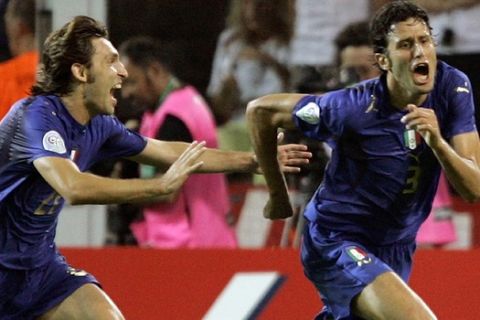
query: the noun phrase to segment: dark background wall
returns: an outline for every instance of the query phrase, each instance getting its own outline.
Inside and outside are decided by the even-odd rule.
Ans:
[[[176,48],[176,53],[175,73],[184,80],[195,86],[203,93],[207,87],[210,75],[212,61],[218,36],[225,26],[225,17],[228,11],[229,0],[109,0],[107,11],[111,42],[116,46],[120,46],[121,42],[134,35],[149,35],[171,44]]]
[[[0,53],[0,62],[10,58],[10,52],[8,48],[8,41],[6,37],[5,31],[5,27],[3,19],[5,11],[6,6],[8,2],[8,0],[0,0]]]

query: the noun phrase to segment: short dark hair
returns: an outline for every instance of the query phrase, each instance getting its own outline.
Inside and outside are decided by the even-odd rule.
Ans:
[[[7,7],[7,13],[16,18],[20,19],[24,25],[26,25],[33,34],[35,33],[35,28],[36,22],[35,24],[36,14],[36,7],[35,0],[9,0]]]
[[[371,42],[373,46],[374,53],[385,53],[388,42],[388,35],[391,31],[391,26],[399,22],[405,21],[410,18],[413,18],[417,20],[421,20],[425,22],[431,33],[432,29],[429,23],[429,18],[425,10],[409,1],[403,0],[396,0],[386,4],[377,11],[370,23],[370,32]]]
[[[370,46],[369,25],[369,21],[357,21],[349,24],[341,30],[335,38],[334,41],[336,49],[337,60],[337,64],[340,63],[340,55],[341,51],[350,46],[360,47],[361,46]]]
[[[94,53],[94,48],[91,40],[94,38],[108,38],[108,32],[105,26],[90,17],[84,16],[77,16],[58,30],[50,34],[45,41],[41,59],[42,61],[36,83],[34,85],[31,90],[32,95],[48,94],[63,95],[70,93],[73,89],[73,76],[71,72],[71,66],[75,63],[79,63],[91,67],[91,59]]]
[[[134,64],[142,68],[146,69],[151,63],[156,62],[163,66],[167,70],[171,72],[173,62],[172,62],[174,53],[169,52],[173,50],[172,46],[152,37],[146,36],[137,36],[128,39],[120,45],[119,50],[120,56],[126,57]]]

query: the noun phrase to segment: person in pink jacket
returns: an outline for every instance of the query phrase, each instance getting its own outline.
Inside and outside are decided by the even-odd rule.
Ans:
[[[424,247],[439,247],[457,241],[457,233],[453,219],[455,212],[452,208],[453,204],[452,199],[446,178],[443,172],[440,177],[437,191],[433,201],[431,213],[421,226],[417,234],[417,238],[416,239],[419,246]]]
[[[146,108],[140,126],[140,134],[152,138],[174,141],[205,141],[207,147],[218,148],[215,122],[209,107],[194,87],[183,83],[170,72],[169,54],[168,48],[159,44],[153,38],[137,37],[128,40],[120,46],[120,56],[129,74],[122,88],[122,97],[129,99],[137,107]],[[131,228],[139,245],[161,248],[189,248],[214,247],[233,248],[237,247],[237,241],[229,214],[230,207],[226,182],[224,174],[213,174],[205,175],[197,174],[190,177],[179,191],[160,202],[146,204],[143,209],[143,219],[132,223]],[[152,177],[158,173],[154,167],[142,165],[139,170],[142,177]]]

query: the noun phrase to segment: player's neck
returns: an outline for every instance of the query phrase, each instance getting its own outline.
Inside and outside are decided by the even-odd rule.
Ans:
[[[400,110],[406,110],[408,104],[414,104],[420,106],[427,98],[428,94],[421,94],[412,92],[407,90],[403,87],[397,82],[392,80],[387,77],[387,83],[390,99],[390,104],[396,108]]]
[[[84,104],[82,97],[78,97],[78,94],[72,93],[73,94],[66,95],[61,97],[62,102],[72,117],[81,125],[85,125],[89,122],[92,117],[88,111],[88,108]]]

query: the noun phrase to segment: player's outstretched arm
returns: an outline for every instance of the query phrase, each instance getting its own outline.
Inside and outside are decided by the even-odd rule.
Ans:
[[[270,200],[264,210],[264,217],[271,219],[280,219],[289,217],[293,214],[293,210],[289,200],[288,191],[283,173],[282,172],[277,157],[276,137],[278,128],[291,128],[293,125],[291,113],[294,106],[302,96],[297,94],[276,94],[259,98],[249,103],[247,107],[247,122],[251,139],[259,164],[264,175],[269,189]]]
[[[246,172],[261,173],[256,156],[251,152],[230,151],[208,148],[198,159],[204,163],[196,170],[201,173],[222,172]],[[146,147],[140,154],[130,158],[130,159],[141,163],[155,166],[162,170],[169,166],[185,149],[188,144],[181,142],[162,141],[153,139],[149,139]],[[278,159],[282,171],[292,173],[301,171],[301,166],[307,164],[312,156],[305,145],[299,144],[276,145],[276,142],[274,145],[278,150]],[[274,153],[277,154],[277,149]]]
[[[119,179],[107,178],[80,171],[72,160],[56,157],[42,157],[34,161],[34,166],[42,176],[52,187],[59,194],[70,204],[99,204],[140,202],[153,201],[157,198],[173,193],[181,187],[191,173],[204,164],[199,159],[205,150],[204,143],[194,142],[188,145],[162,176],[151,179]]]
[[[196,170],[201,173],[218,172],[254,172],[258,166],[254,155],[250,152],[225,151],[211,148],[207,148],[199,159],[204,164]],[[187,147],[189,143],[179,142],[165,141],[153,139],[148,139],[147,145],[141,153],[135,156],[128,158],[137,162],[154,166],[163,171],[170,166]]]

